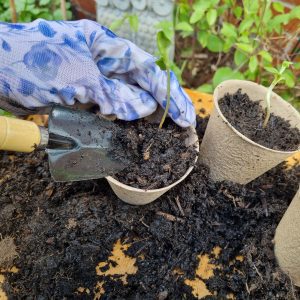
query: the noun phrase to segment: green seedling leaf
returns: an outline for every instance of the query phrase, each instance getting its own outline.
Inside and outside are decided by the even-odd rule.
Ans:
[[[222,51],[223,50],[223,46],[224,44],[222,40],[217,36],[213,34],[210,34],[208,38],[207,44],[207,48],[212,52],[213,52],[217,53]]]
[[[168,54],[168,48],[170,47],[171,43],[171,42],[167,37],[163,31],[159,31],[157,34],[157,46],[160,54],[164,61],[164,62],[168,68],[168,63],[169,59]]]
[[[174,30],[173,23],[169,21],[161,21],[163,22],[159,22],[155,27],[158,29],[163,31],[170,41],[171,40],[172,40],[174,36]]]
[[[247,54],[246,56],[243,52],[242,52],[237,49],[236,48],[234,55],[234,61],[237,67],[238,66],[245,64],[248,60]]]
[[[300,68],[300,62],[296,62],[298,63],[294,63],[293,67],[294,65],[294,69],[299,70]]]
[[[250,72],[254,73],[256,70],[258,66],[258,61],[256,56],[251,56],[249,62],[249,68]]]
[[[204,93],[209,93],[209,94],[213,93],[213,88],[212,84],[206,84],[208,83],[204,84],[198,87],[196,90]]]
[[[234,70],[228,67],[222,67],[218,69],[214,75],[213,80],[213,86],[215,87],[222,82],[226,80],[233,79],[238,79],[243,80],[244,78],[243,74],[238,71],[234,71]]]
[[[217,16],[217,10],[215,9],[209,9],[206,15],[206,19],[208,23],[210,26],[214,24],[216,22]]]
[[[234,45],[236,41],[237,40],[233,37],[227,37],[224,43],[223,47],[223,51],[226,53],[231,50]]]
[[[252,45],[248,44],[240,43],[236,43],[236,46],[241,50],[247,53],[252,53],[254,50]]]
[[[193,28],[189,23],[185,22],[178,22],[180,23],[176,24],[175,29],[178,30],[189,32],[193,32]]]
[[[280,2],[273,2],[272,5],[274,10],[280,13],[283,13],[284,11],[284,5]]]
[[[132,31],[137,32],[138,30],[139,23],[138,16],[136,15],[131,15],[128,17],[129,21],[130,27]]]
[[[115,31],[119,29],[123,24],[125,21],[126,17],[125,17],[118,19],[114,21],[110,24],[110,30]]]
[[[293,7],[289,14],[290,14],[290,19],[300,19],[300,6],[295,6],[297,7]]]
[[[237,36],[237,34],[236,29],[234,25],[226,22],[224,22],[221,31],[222,34],[227,37],[231,37],[236,38]]]
[[[275,74],[279,74],[279,72],[276,68],[272,67],[264,67],[264,69],[270,73]]]
[[[161,69],[162,70],[166,70],[166,65],[163,58],[162,57],[160,58],[156,61],[156,63]]]
[[[268,52],[264,50],[260,50],[262,51],[258,52],[258,56],[259,55],[265,60],[270,63],[271,63],[273,59],[272,58],[271,54]]]
[[[285,72],[283,72],[282,76],[284,79],[285,83],[289,88],[293,88],[295,85],[295,77],[292,71],[290,70],[285,70]]]

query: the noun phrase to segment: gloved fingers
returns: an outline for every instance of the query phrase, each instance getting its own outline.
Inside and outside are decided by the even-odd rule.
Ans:
[[[157,103],[150,93],[144,90],[137,86],[129,84],[119,79],[109,79],[101,76],[99,80],[100,81],[101,89],[99,89],[99,93],[96,92],[95,102],[99,105],[101,114],[106,115],[116,115],[118,119],[130,121],[145,117],[152,114],[157,108]]]
[[[147,53],[129,41],[118,37],[108,29],[96,23],[91,22],[87,22],[85,31],[89,32],[88,37],[90,50],[95,61],[101,73],[108,78],[120,78],[130,84],[136,84],[146,91],[164,108],[166,107],[167,81],[167,75],[166,71],[162,71],[156,64],[156,59],[151,55]],[[171,72],[171,103],[169,113],[170,117],[180,126],[187,127],[195,124],[196,114],[192,102],[179,84],[175,75]]]

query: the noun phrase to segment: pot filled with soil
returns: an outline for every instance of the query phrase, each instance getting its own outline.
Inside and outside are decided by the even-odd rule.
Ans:
[[[167,120],[163,128],[159,129],[157,124],[144,120],[129,122],[118,121],[119,126],[123,127],[122,133],[115,137],[115,143],[121,145],[121,148],[125,151],[124,155],[131,160],[129,166],[124,170],[113,176],[106,177],[111,187],[117,196],[122,200],[130,204],[139,205],[147,204],[153,201],[175,186],[187,177],[190,173],[198,158],[199,146],[197,133],[194,127],[190,127],[186,129],[178,127],[173,121]]]
[[[300,287],[300,257],[299,253],[300,245],[300,230],[299,232],[300,224],[300,188],[291,203],[280,222],[276,230],[274,241],[275,243],[275,248],[274,248],[276,257],[281,268],[293,280],[294,284]]]
[[[265,99],[268,89],[253,82],[238,80],[229,80],[220,84],[215,90],[213,95],[214,101],[214,109],[210,117],[208,125],[202,142],[199,156],[202,162],[210,167],[211,176],[215,181],[229,180],[237,183],[246,184],[264,173],[300,150],[300,115],[291,105],[276,94],[272,92],[271,97],[270,117],[268,122],[264,128],[265,112]]]

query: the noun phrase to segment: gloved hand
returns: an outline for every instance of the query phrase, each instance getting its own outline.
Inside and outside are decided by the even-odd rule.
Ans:
[[[21,24],[0,23],[0,96],[11,98],[17,103],[28,108],[47,106],[53,103],[68,105],[73,105],[76,100],[82,103],[97,103],[102,114],[115,114],[119,119],[130,120],[144,117],[154,112],[157,107],[157,102],[164,108],[166,104],[167,75],[165,71],[161,71],[155,62],[155,58],[142,50],[129,41],[118,37],[108,29],[95,22],[87,20],[65,22],[61,21],[47,21],[39,19],[31,23]],[[172,72],[171,77],[171,102],[169,114],[178,125],[185,127],[195,123],[195,111],[192,103],[177,81],[176,77]]]

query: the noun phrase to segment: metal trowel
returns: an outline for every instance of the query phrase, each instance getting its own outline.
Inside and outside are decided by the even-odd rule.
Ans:
[[[48,128],[38,126],[32,122],[14,118],[4,117],[0,117],[0,150],[24,152],[31,152],[39,148],[46,148],[48,155],[50,170],[51,174],[55,181],[76,181],[101,178],[117,173],[128,165],[128,161],[124,159],[120,160],[114,154],[118,146],[113,144],[113,136],[121,129],[113,122],[109,121],[94,114],[85,111],[72,109],[60,106],[55,106],[51,111],[49,115]]]

